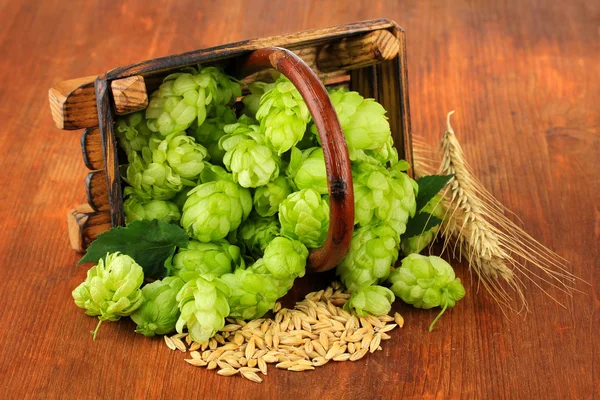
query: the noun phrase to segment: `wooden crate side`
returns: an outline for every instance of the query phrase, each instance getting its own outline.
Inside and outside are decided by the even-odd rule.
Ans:
[[[99,127],[102,141],[102,145],[104,160],[104,169],[106,177],[106,182],[112,226],[123,226],[125,222],[118,161],[118,155],[114,130],[114,117],[110,102],[109,87],[106,75],[99,76],[95,82]]]
[[[94,127],[92,128],[87,128],[82,135],[81,140],[81,145],[84,163],[88,169],[93,171],[104,169],[104,158],[102,148],[102,142],[99,127]]]

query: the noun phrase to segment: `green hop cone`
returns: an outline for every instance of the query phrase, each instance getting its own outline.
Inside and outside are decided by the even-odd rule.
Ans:
[[[273,239],[279,235],[281,227],[278,220],[275,216],[267,217],[261,217],[255,214],[251,214],[240,227],[237,232],[238,238],[245,244],[246,250],[250,255],[256,258],[262,257],[267,246]]]
[[[402,252],[406,255],[415,253],[419,253],[434,240],[441,226],[437,225],[419,235],[408,238],[403,236],[401,242],[401,246]],[[442,202],[443,198],[441,194],[437,194],[426,204],[420,212],[425,212],[441,219],[445,217],[446,210]]]
[[[248,87],[250,94],[246,95],[242,100],[244,107],[243,113],[247,116],[254,118],[256,117],[256,114],[260,106],[260,100],[263,94],[273,86],[273,84],[266,83],[264,82],[256,81],[249,84]]]
[[[130,317],[137,325],[136,332],[144,335],[150,337],[157,335],[167,334],[173,332],[180,313],[176,296],[185,283],[178,277],[165,277],[164,279],[155,281],[142,287],[142,293],[145,300],[141,307],[136,310]]]
[[[173,171],[166,163],[146,162],[139,156],[137,152],[133,152],[128,155],[129,164],[123,177],[126,182],[133,188],[135,195],[142,199],[147,200],[153,199],[158,200],[169,200],[176,196],[178,192],[183,189],[183,182],[180,176]]]
[[[146,120],[142,112],[137,112],[132,114],[118,118],[116,122],[116,135],[120,146],[128,156],[133,151],[141,152],[143,148],[148,146],[149,140],[153,132],[148,128]]]
[[[227,300],[230,294],[229,286],[220,279],[210,274],[205,274],[186,283],[178,293],[176,299],[179,304],[179,308],[181,312],[176,324],[176,331],[182,334],[183,328],[187,326],[188,332],[193,341],[200,343],[205,343],[217,333],[225,324],[225,318],[230,314],[230,309]]]
[[[253,201],[256,212],[260,215],[264,217],[272,216],[276,214],[282,201],[286,199],[292,192],[292,188],[285,177],[279,176],[267,184],[256,189],[254,193],[254,197]]]
[[[348,290],[355,291],[362,287],[376,284],[385,280],[390,273],[391,267],[396,261],[398,257],[398,250],[395,231],[390,227],[386,225],[372,225],[355,229],[351,241],[349,251],[342,261],[336,268],[337,273]]]
[[[387,315],[391,309],[391,306],[395,299],[394,293],[390,289],[380,286],[375,285],[361,288],[353,293],[348,301],[345,303],[343,308],[347,311],[354,311],[357,315],[362,316],[369,314],[376,316]]]
[[[279,219],[281,226],[281,235],[301,241],[307,248],[318,248],[324,243],[329,226],[329,204],[318,192],[312,189],[303,189],[288,196],[279,206]]]
[[[264,265],[273,277],[280,279],[293,279],[304,276],[306,263],[309,253],[307,249],[301,242],[283,237],[276,237],[265,247],[263,258]]]
[[[223,157],[225,153],[223,149],[219,147],[219,140],[225,135],[224,126],[236,123],[237,119],[234,111],[228,105],[222,106],[215,106],[211,111],[205,121],[200,125],[194,124],[187,130],[188,134],[196,139],[196,142],[201,144],[207,148],[211,163],[216,164],[222,164]]]
[[[382,106],[373,99],[365,99],[359,93],[342,89],[338,89],[330,92],[330,98],[334,106],[347,142],[350,157],[353,161],[357,155],[357,150],[373,150],[378,149],[389,141],[391,134],[390,126],[385,115],[386,111]]]
[[[170,201],[158,200],[143,200],[136,196],[134,189],[129,186],[124,189],[124,196],[126,199],[123,204],[126,221],[128,223],[138,220],[149,219],[147,220],[155,219],[167,222],[178,222],[181,217],[180,211],[176,204]]]
[[[181,222],[182,227],[187,231],[190,236],[202,242],[207,242],[219,240],[225,238],[230,232],[235,230],[248,216],[252,208],[252,200],[250,192],[234,182],[226,180],[219,180],[201,184],[197,186],[188,193],[188,197],[184,205]]]
[[[276,301],[281,297],[286,294],[293,284],[293,279],[277,279],[271,275],[265,267],[262,259],[259,259],[251,268],[245,269],[237,269],[234,273],[222,275],[221,279],[226,282],[230,289],[229,303],[231,311],[230,316],[234,318],[238,318],[246,320],[260,318],[275,306]]]
[[[303,138],[307,125],[310,121],[311,117],[307,107],[299,92],[289,80],[284,77],[280,77],[270,89],[264,93],[260,100],[260,106],[256,113],[256,117],[260,124],[261,130],[264,134],[268,145],[279,155],[285,152],[291,148]]]
[[[196,119],[198,126],[203,123],[207,115],[207,106],[212,105],[225,105],[241,94],[241,89],[238,83],[233,81],[217,68],[208,67],[199,69],[187,68],[182,72],[168,75],[157,91],[152,94],[145,115],[148,121],[148,127],[154,132],[158,132],[163,136],[167,136],[175,132],[186,130]]]
[[[323,150],[321,147],[314,147],[304,151],[300,164],[296,167],[290,164],[289,169],[294,170],[295,168],[293,179],[299,190],[304,189],[311,188],[324,195],[328,194],[328,183]]]
[[[386,165],[395,166],[399,161],[399,157],[397,149],[395,148],[393,139],[391,136],[387,139],[389,140],[381,146],[375,149],[369,150],[362,150],[365,156],[370,157],[375,160],[380,164],[385,166]],[[360,153],[359,155],[357,150],[357,159],[361,158]]]
[[[152,160],[156,163],[165,164],[169,165],[174,172],[183,178],[190,180],[195,180],[198,176],[204,167],[204,161],[208,155],[207,149],[203,146],[195,142],[194,138],[185,135],[185,132],[179,132],[168,135],[164,140],[154,138],[150,140],[150,147],[152,151]]]
[[[260,132],[259,126],[251,124],[255,122],[246,116],[242,116],[237,124],[225,125],[224,129],[227,135],[222,137],[219,142],[220,147],[226,152],[223,158],[223,162],[227,169],[232,172],[233,179],[243,187],[249,188],[253,188],[265,185],[279,175],[279,168],[280,160],[265,143],[263,135]]]
[[[400,267],[391,272],[388,281],[391,285],[391,290],[403,301],[417,308],[428,309],[435,307],[443,307],[440,313],[431,324],[429,331],[431,331],[438,319],[442,316],[446,309],[454,307],[457,302],[465,296],[465,290],[459,279],[455,275],[454,270],[445,260],[434,256],[424,256],[417,254],[411,254],[403,259]]]
[[[129,256],[117,252],[108,254],[104,259],[100,259],[97,264],[88,271],[86,280],[73,290],[72,295],[77,306],[85,309],[87,315],[100,317],[97,329],[93,331],[94,339],[102,322],[107,320],[116,322],[120,317],[130,315],[143,304],[144,298],[140,288],[144,278],[143,269]]]
[[[180,248],[174,256],[171,264],[172,270],[172,275],[178,276],[187,282],[203,274],[211,274],[218,277],[231,272],[234,268],[244,267],[244,262],[239,247],[231,244],[227,241],[225,239],[209,243],[204,243],[193,240],[189,241],[187,248]]]

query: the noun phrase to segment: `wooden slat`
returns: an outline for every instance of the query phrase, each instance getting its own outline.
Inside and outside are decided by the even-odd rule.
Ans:
[[[111,106],[107,80],[105,74],[96,79],[95,85],[99,125],[103,150],[106,180],[106,189],[108,193],[108,197],[112,226],[123,226],[125,223],[123,208],[122,191],[120,181],[116,142],[114,131],[114,121]]]
[[[74,251],[83,252],[99,234],[111,228],[111,222],[110,213],[107,211],[98,212],[93,210],[89,204],[81,204],[70,210],[67,214],[70,244]]]
[[[353,69],[371,65],[384,61],[393,59],[398,55],[399,47],[398,38],[388,30],[377,30],[377,31],[350,37],[320,47],[316,62],[317,69],[323,72],[327,72],[339,70]]]
[[[386,109],[395,145],[398,150],[399,156],[413,166],[412,143],[410,116],[410,110],[408,96],[408,77],[406,59],[405,34],[401,29],[397,29],[395,32],[400,44],[400,51],[397,57],[392,60],[383,62],[375,65],[377,76],[376,98],[383,106]],[[408,172],[410,176],[413,176],[413,167]]]
[[[148,95],[145,82],[143,76],[138,75],[116,80],[111,82],[111,90],[114,102],[115,110],[116,114],[123,115],[138,111],[144,110],[148,104]]]
[[[365,66],[368,62],[365,58],[367,54],[374,55],[371,64],[381,61],[372,50],[373,45],[368,46],[368,50],[358,59],[359,65],[347,64],[344,69],[319,71],[318,64],[331,66],[340,60],[336,55],[336,60],[329,62],[326,58],[332,56],[330,52],[319,53],[323,44],[337,41],[351,36],[360,41],[360,35],[378,30],[394,30],[398,27],[393,21],[381,19],[321,29],[311,30],[293,34],[246,41],[146,61],[126,67],[118,68],[107,73],[107,79],[111,81],[138,75],[143,76],[146,81],[148,93],[154,90],[166,72],[201,63],[215,62],[247,54],[249,51],[272,46],[277,46],[289,48],[307,63],[321,79],[330,79],[346,75],[348,70]],[[77,129],[98,126],[95,93],[92,89],[95,77],[87,77],[60,83],[50,91],[50,101],[53,117],[57,126],[62,129]],[[393,48],[388,43],[385,48]],[[390,51],[385,51],[387,57]]]
[[[377,88],[377,75],[376,70],[374,66],[362,68],[350,72],[350,81],[349,86],[351,90],[359,92],[363,96],[369,98],[373,98],[376,96]]]
[[[94,127],[92,128],[87,128],[82,135],[81,140],[81,145],[84,163],[89,170],[100,170],[104,168],[104,161],[100,131],[98,127]]]
[[[110,211],[110,206],[109,197],[106,184],[106,174],[104,170],[98,170],[100,171],[95,171],[88,174],[85,181],[88,200],[88,202],[94,211]]]
[[[94,81],[97,76],[89,76],[61,82],[49,90],[49,102],[54,122],[58,128],[68,130],[75,130],[94,126],[98,124],[98,119],[95,107],[96,107],[94,87]]]

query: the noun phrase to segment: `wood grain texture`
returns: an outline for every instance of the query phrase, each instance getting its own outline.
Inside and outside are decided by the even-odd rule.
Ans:
[[[104,168],[104,158],[102,148],[102,140],[99,128],[96,127],[85,129],[81,137],[81,147],[84,163],[89,170],[100,170]]]
[[[30,399],[248,398],[359,399],[437,398],[492,399],[592,399],[600,393],[600,248],[600,171],[600,111],[597,105],[600,94],[599,4],[593,1],[481,0],[376,2],[290,1],[280,8],[265,0],[220,2],[176,1],[152,6],[146,1],[110,4],[105,1],[67,2],[60,1],[14,2],[0,1],[0,88],[2,131],[0,138],[0,259],[2,312],[0,316],[0,383],[5,398]],[[443,132],[446,112],[455,108],[454,127],[475,173],[500,200],[519,214],[527,231],[571,261],[571,270],[590,284],[577,286],[584,293],[564,300],[566,310],[556,305],[530,282],[525,282],[532,314],[505,317],[471,277],[465,265],[455,264],[458,276],[464,280],[468,296],[444,316],[430,335],[426,330],[438,310],[422,311],[395,304],[407,322],[380,351],[357,363],[333,363],[313,372],[295,373],[272,369],[261,386],[237,377],[228,378],[185,364],[182,353],[168,351],[161,341],[134,334],[132,322],[104,323],[95,342],[89,333],[97,323],[72,304],[71,291],[84,279],[87,268],[74,265],[81,256],[70,249],[65,213],[86,200],[82,182],[89,171],[81,161],[80,132],[62,132],[54,126],[45,91],[59,80],[95,74],[120,65],[246,39],[381,17],[395,19],[406,31],[413,136],[434,144]],[[309,289],[323,285],[307,275],[293,294],[299,298]]]
[[[97,125],[98,121],[95,111],[95,103],[94,82],[97,76],[86,76],[88,77],[77,78],[66,81],[59,82],[49,90],[48,94],[52,115],[55,123],[58,128],[68,130],[78,129],[90,127]]]
[[[148,95],[145,82],[144,77],[139,75],[115,80],[110,83],[114,106],[116,114],[123,115],[138,111],[145,110],[148,104]]]

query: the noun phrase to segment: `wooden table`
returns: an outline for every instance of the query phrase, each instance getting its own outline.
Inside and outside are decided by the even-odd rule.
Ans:
[[[0,139],[0,383],[3,398],[71,398],[75,399],[134,398],[364,398],[464,398],[589,399],[600,394],[600,203],[600,85],[599,6],[595,1],[408,1],[302,2],[242,1],[218,2],[177,1],[157,3],[138,1],[120,4],[104,1],[1,1],[0,6],[0,122],[3,130]],[[85,277],[85,270],[74,266],[80,256],[69,249],[65,219],[67,209],[85,201],[83,181],[86,171],[80,156],[80,132],[61,132],[52,125],[46,90],[60,80],[99,73],[119,65],[233,41],[379,17],[394,18],[408,33],[410,95],[414,135],[435,144],[443,131],[446,112],[455,108],[454,127],[476,172],[493,194],[522,217],[523,225],[534,236],[572,262],[571,271],[590,284],[578,283],[579,292],[571,298],[560,297],[567,308],[561,308],[529,282],[526,291],[532,314],[505,316],[463,266],[457,264],[457,273],[467,283],[468,297],[442,318],[433,334],[425,330],[437,311],[420,311],[397,305],[407,321],[382,350],[358,363],[335,363],[311,373],[296,373],[271,369],[262,386],[239,378],[226,378],[186,364],[182,353],[169,351],[162,342],[134,334],[132,322],[104,323],[96,342],[88,333],[97,323],[72,304],[71,291]]]

